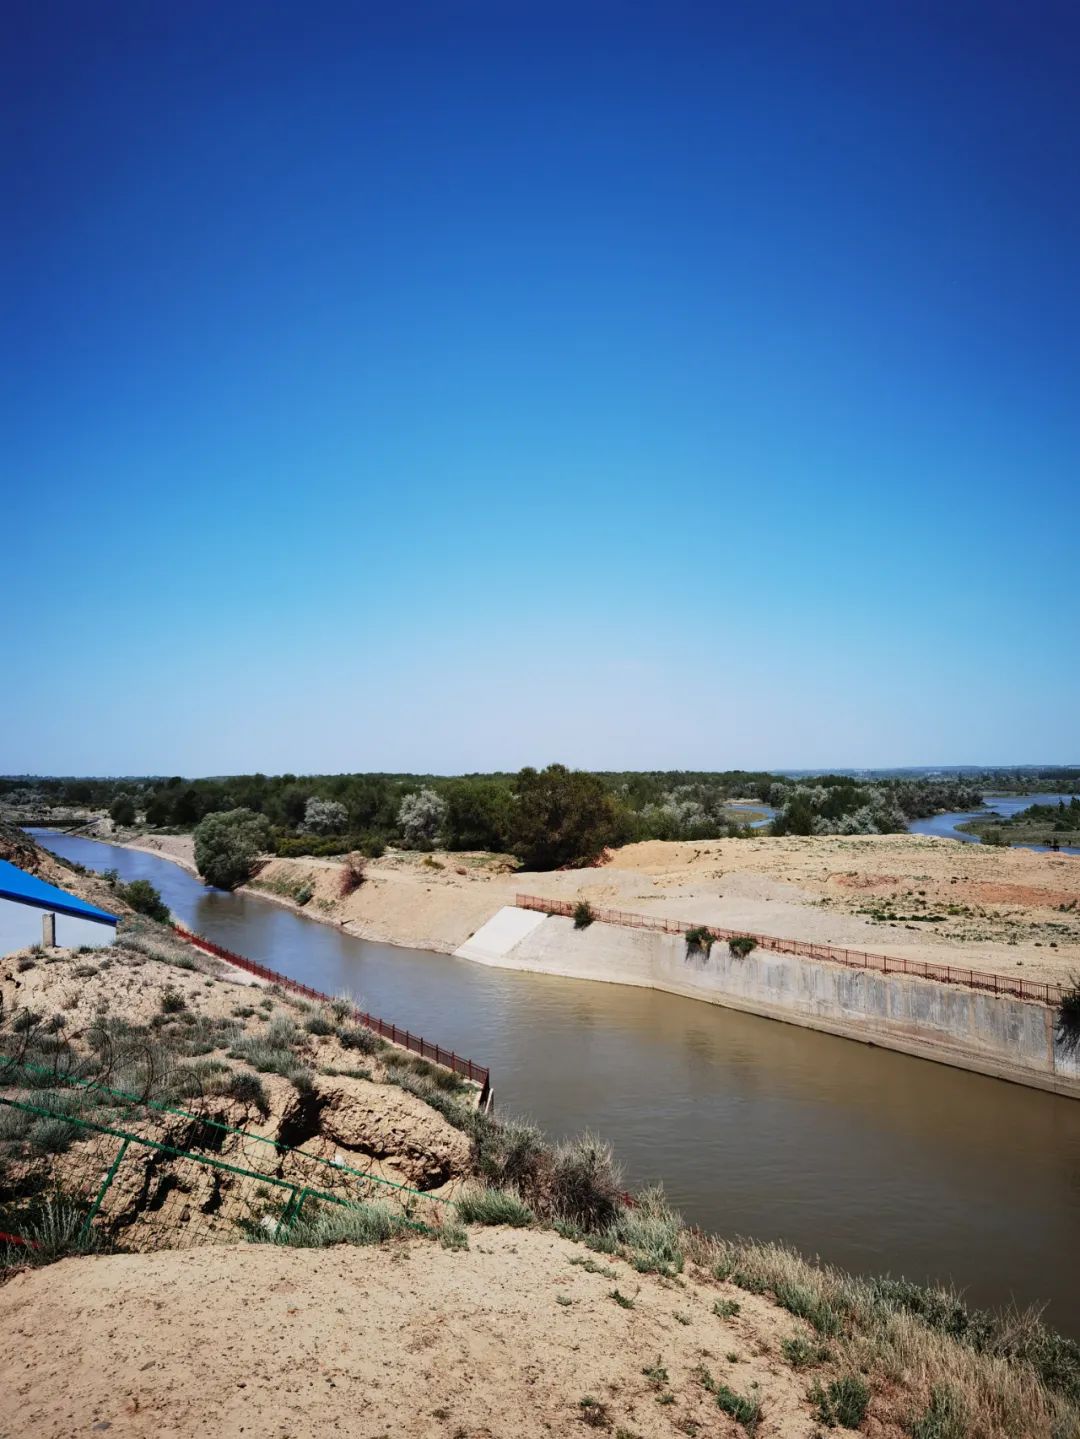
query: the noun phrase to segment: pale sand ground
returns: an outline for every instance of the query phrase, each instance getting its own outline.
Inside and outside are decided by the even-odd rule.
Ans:
[[[281,895],[305,882],[316,891],[305,912],[340,923],[358,936],[451,953],[518,892],[568,899],[584,897],[601,906],[976,968],[1059,981],[1080,970],[1080,859],[1016,850],[999,850],[918,835],[710,841],[690,844],[644,843],[617,850],[603,867],[541,874],[514,874],[478,855],[393,853],[369,865],[367,881],[345,901],[339,898],[340,867],[336,861],[276,860],[269,863],[255,883]],[[857,911],[888,907],[900,918],[880,921]],[[932,923],[918,918],[920,914],[943,916]]]
[[[395,851],[369,865],[367,882],[344,902],[339,898],[339,860],[270,860],[254,884],[272,897],[288,899],[288,890],[310,881],[316,893],[305,911],[367,938],[450,954],[518,892],[564,899],[588,898],[594,905],[873,951],[879,953],[1059,981],[1080,972],[1080,858],[1014,849],[1000,849],[908,834],[900,835],[640,843],[614,851],[605,865],[584,870],[516,874],[492,856],[440,853],[429,856]],[[132,842],[194,870],[190,836],[148,836]],[[878,920],[868,912],[889,910],[898,918]]]
[[[764,1415],[757,1435],[801,1439],[815,1433],[805,1374],[793,1373],[779,1355],[779,1341],[805,1327],[765,1299],[699,1276],[676,1285],[543,1232],[473,1228],[468,1252],[451,1252],[422,1239],[371,1249],[294,1250],[249,1246],[73,1260],[15,1277],[0,1289],[0,1321],[8,1355],[0,1373],[0,1435],[56,1439],[99,1432],[125,1439],[190,1439],[194,1435],[304,1439],[351,1435],[351,1439],[515,1439],[540,1434],[580,1438],[586,1431],[579,1400],[591,1395],[608,1406],[611,1426],[645,1439],[670,1439],[684,1421],[698,1422],[702,1435],[741,1435],[691,1373],[699,1363],[740,1393],[760,1395]],[[642,1370],[660,1363],[667,1368],[673,1403],[663,1405]],[[717,1297],[737,1297],[741,1312],[726,1320],[711,1313]],[[618,1278],[588,1273],[571,1258],[598,1260]],[[636,1301],[624,1310],[609,1296],[614,1287]],[[871,1418],[872,1433],[901,1432]]]

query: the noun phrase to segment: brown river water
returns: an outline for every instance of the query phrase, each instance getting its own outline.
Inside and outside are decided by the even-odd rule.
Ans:
[[[368,1010],[491,1067],[497,1109],[528,1115],[555,1137],[591,1129],[613,1141],[632,1187],[659,1180],[688,1219],[712,1231],[781,1240],[852,1270],[954,1282],[977,1304],[1047,1304],[1046,1320],[1080,1337],[1080,1103],[876,1048],[659,992],[491,969],[451,957],[364,941],[257,897],[207,890],[183,869],[152,855],[38,830],[39,841],[88,867],[152,880],[179,919],[199,933],[331,994],[350,993]]]

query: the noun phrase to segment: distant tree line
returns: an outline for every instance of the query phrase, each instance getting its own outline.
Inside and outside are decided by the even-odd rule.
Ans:
[[[794,777],[759,771],[586,772],[556,764],[540,770],[458,776],[368,773],[304,776],[255,774],[196,779],[180,777],[56,778],[16,777],[0,779],[0,800],[9,806],[80,807],[108,810],[117,824],[195,833],[215,883],[232,884],[256,852],[288,855],[357,853],[375,857],[389,845],[420,849],[481,850],[512,854],[526,867],[539,869],[593,863],[607,848],[641,840],[700,840],[750,835],[749,814],[731,807],[735,799],[775,810],[770,832],[779,835],[887,833],[904,830],[911,820],[943,810],[979,808],[985,781],[978,775],[864,779],[841,774]],[[1024,771],[1025,783],[1056,783],[1059,789],[1080,788],[1080,771]]]

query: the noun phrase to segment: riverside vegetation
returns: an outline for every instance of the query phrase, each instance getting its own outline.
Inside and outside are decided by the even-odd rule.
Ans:
[[[761,772],[585,772],[554,764],[542,770],[451,778],[407,775],[266,776],[258,773],[213,780],[0,778],[0,801],[6,814],[20,820],[107,813],[114,827],[196,833],[196,863],[207,882],[230,888],[248,878],[253,854],[269,851],[281,856],[359,854],[377,858],[387,846],[506,853],[530,871],[593,864],[608,848],[643,840],[699,840],[747,836],[751,822],[773,808],[772,835],[895,833],[905,829],[910,820],[942,811],[978,808],[982,802],[978,773],[926,777],[825,775],[798,778]],[[1077,790],[1079,770],[1023,772],[1024,781]],[[994,771],[999,787],[1008,782]]]
[[[117,946],[91,955],[39,948],[0,960],[5,1049],[53,1067],[53,1082],[41,1095],[65,1092],[60,1076],[100,1074],[146,1098],[222,1115],[239,1127],[262,1123],[263,1133],[296,1139],[296,1115],[309,1115],[308,1145],[320,1143],[310,1099],[344,1093],[370,1096],[368,1127],[352,1134],[359,1151],[379,1149],[380,1108],[402,1094],[410,1108],[396,1110],[397,1149],[386,1160],[413,1186],[441,1185],[454,1206],[424,1237],[386,1205],[366,1204],[258,1229],[248,1237],[273,1250],[436,1244],[468,1263],[477,1228],[553,1236],[564,1247],[550,1253],[598,1283],[597,1295],[632,1328],[646,1309],[671,1305],[674,1328],[700,1336],[690,1355],[662,1354],[642,1362],[643,1387],[658,1410],[670,1410],[679,1433],[705,1432],[709,1405],[751,1435],[778,1410],[781,1378],[799,1394],[800,1411],[822,1425],[866,1426],[916,1439],[986,1439],[998,1435],[1066,1439],[1080,1432],[1080,1345],[1049,1330],[1035,1314],[973,1311],[956,1294],[895,1279],[855,1278],[772,1243],[714,1237],[687,1228],[658,1187],[625,1201],[623,1176],[608,1144],[592,1135],[554,1144],[529,1122],[483,1114],[460,1079],[390,1047],[352,1021],[348,1005],[312,1005],[283,993],[231,983],[222,964],[190,949],[148,917],[124,917]],[[82,1250],[81,1212],[64,1195],[65,1167],[78,1152],[77,1127],[62,1115],[37,1129],[8,1121],[0,1143],[6,1183],[26,1183],[29,1163],[45,1199],[28,1234],[40,1247],[9,1246],[1,1256],[8,1276]],[[622,1390],[574,1398],[579,1422],[625,1436],[635,1432]],[[750,1379],[747,1350],[768,1356],[769,1373]],[[149,1205],[144,1221],[161,1224],[167,1207]],[[717,1325],[712,1343],[700,1343],[701,1324]]]

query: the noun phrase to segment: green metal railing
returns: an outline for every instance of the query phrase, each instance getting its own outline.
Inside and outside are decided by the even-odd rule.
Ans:
[[[255,1239],[283,1240],[302,1219],[313,1219],[331,1207],[363,1211],[375,1200],[391,1211],[395,1224],[426,1233],[441,1227],[448,1201],[397,1182],[209,1118],[159,1104],[143,1104],[128,1094],[76,1079],[65,1087],[59,1081],[52,1093],[0,1094],[0,1235],[8,1242],[32,1244],[37,1222],[58,1196],[81,1217],[82,1237],[109,1248],[135,1252]],[[136,1126],[154,1129],[166,1116],[207,1128],[218,1152],[186,1148],[163,1135],[137,1131]],[[9,1091],[20,1086],[10,1064],[0,1080]],[[50,1075],[39,1066],[22,1066],[31,1082]],[[249,1144],[264,1164],[250,1163]]]

